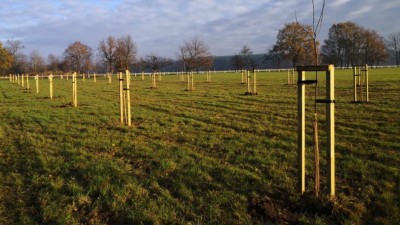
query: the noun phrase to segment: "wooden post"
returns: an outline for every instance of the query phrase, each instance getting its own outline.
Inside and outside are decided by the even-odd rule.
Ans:
[[[49,83],[50,97],[50,99],[53,99],[53,76],[51,73],[48,77]]]
[[[156,73],[155,72],[151,74],[152,84],[152,88],[156,88],[157,87],[156,82]]]
[[[187,90],[190,91],[191,90],[190,85],[191,81],[190,83],[190,71],[187,76],[188,79],[187,80],[188,83],[186,84],[188,85]]]
[[[366,91],[366,101],[368,104],[369,100],[369,81],[368,74],[369,76],[368,71],[368,65],[365,65],[365,75]]]
[[[67,73],[66,76],[66,80],[69,80],[69,73]]]
[[[108,84],[111,84],[112,80],[111,78],[111,74],[108,73],[107,75],[108,79]]]
[[[247,80],[246,78],[247,82],[247,92],[249,95],[251,91],[250,86],[250,71],[247,71]]]
[[[118,74],[119,82],[120,98],[120,120],[122,126],[124,123],[124,104],[123,87],[123,81],[122,74],[120,71]]]
[[[305,177],[306,173],[305,168],[305,85],[303,82],[305,79],[305,72],[303,71],[298,71],[298,82],[299,80],[298,87],[298,182],[299,180],[298,187],[302,195],[305,191]]]
[[[357,102],[357,67],[353,67],[353,98],[354,102]]]
[[[157,74],[158,74],[159,81],[163,80],[162,79],[161,75],[162,77],[162,73],[158,72]]]
[[[22,74],[21,77],[21,86],[24,87],[25,86],[24,83],[24,74]]]
[[[29,75],[26,75],[26,89],[29,90],[30,89],[29,82]]]
[[[96,73],[93,74],[93,80],[95,84],[96,82]]]
[[[256,71],[254,71],[253,76],[253,94],[257,94],[256,81]]]
[[[327,118],[327,141],[328,149],[327,147],[328,159],[328,187],[329,195],[331,199],[335,196],[335,115],[334,117],[335,112],[334,103],[335,99],[334,94],[334,65],[329,65],[326,77],[326,98],[327,102],[326,106]]]
[[[192,71],[191,74],[191,91],[194,91],[194,75]]]
[[[72,103],[73,107],[77,107],[77,82],[76,73],[75,71],[72,75],[73,92],[73,96]]]
[[[145,79],[144,75],[144,71],[142,71],[141,76],[141,80],[144,81]]]
[[[131,126],[131,111],[130,94],[130,74],[128,70],[126,70],[126,100],[127,116],[127,125],[130,126]]]
[[[85,81],[85,73],[82,73],[82,80]]]
[[[40,93],[39,92],[39,75],[37,75],[35,76],[36,86],[36,94]]]

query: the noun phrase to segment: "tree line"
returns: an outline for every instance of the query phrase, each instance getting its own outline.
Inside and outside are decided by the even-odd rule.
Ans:
[[[265,54],[264,60],[273,67],[280,68],[289,64],[293,66],[311,64],[320,59],[321,63],[344,67],[361,64],[378,65],[387,61],[391,54],[395,60],[396,65],[400,65],[400,32],[389,34],[386,40],[374,30],[365,28],[353,22],[343,22],[334,24],[329,28],[328,38],[321,43],[313,39],[313,31],[312,26],[296,22],[285,24],[283,28],[278,31],[275,44],[270,47]],[[48,55],[47,60],[43,58],[37,50],[32,51],[28,56],[20,52],[24,47],[20,40],[7,40],[4,45],[0,41],[0,71],[5,74],[10,73],[16,74],[31,73],[83,72],[97,71],[101,68],[109,73],[113,73],[120,70],[133,69],[140,71],[150,70],[156,72],[174,62],[171,58],[163,57],[156,54],[152,54],[138,58],[136,44],[130,34],[119,37],[110,36],[100,41],[96,50],[78,40],[68,45],[60,57],[53,54]],[[207,44],[202,40],[196,37],[186,41],[179,47],[178,60],[182,71],[195,71],[212,69],[214,59]],[[234,69],[240,70],[247,69],[255,69],[258,65],[252,59],[253,51],[245,44],[240,51],[232,57],[230,62]],[[318,55],[314,54],[315,45],[318,49]]]
[[[329,30],[327,39],[323,41],[323,43],[319,48],[320,42],[316,43],[320,51],[318,56],[324,64],[333,64],[339,67],[348,67],[361,64],[378,65],[387,61],[390,53],[394,56],[396,65],[400,64],[400,32],[391,34],[385,39],[374,30],[365,28],[353,22],[343,22],[332,25]],[[266,55],[266,60],[270,61],[277,68],[281,67],[283,61],[289,61],[293,67],[300,64],[311,64],[315,61],[315,57],[312,52],[313,46],[313,41],[310,34],[313,31],[311,26],[302,24],[298,22],[292,22],[285,25],[278,33],[276,42],[268,51]]]

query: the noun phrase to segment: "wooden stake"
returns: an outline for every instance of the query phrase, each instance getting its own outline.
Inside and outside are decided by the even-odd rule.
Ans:
[[[305,177],[306,173],[305,168],[305,85],[306,84],[302,83],[305,79],[305,72],[303,71],[298,71],[298,82],[299,80],[298,89],[298,182],[299,180],[298,187],[300,192],[302,195],[305,191]]]
[[[53,99],[53,76],[51,73],[48,77],[49,83],[50,97],[50,99]]]
[[[77,107],[77,82],[76,73],[75,71],[72,75],[73,92],[73,96],[72,103],[73,107]]]
[[[37,75],[35,76],[36,86],[36,94],[40,93],[39,92],[39,75]]]
[[[29,82],[29,75],[26,75],[26,89],[29,90],[30,89]]]
[[[122,126],[124,123],[124,104],[123,87],[123,81],[122,74],[120,71],[118,74],[119,82],[120,98],[120,122]]]
[[[335,196],[335,116],[335,112],[334,103],[335,99],[334,94],[334,66],[330,65],[327,72],[326,83],[326,98],[330,103],[326,104],[327,118],[327,141],[328,149],[327,147],[328,161],[328,187],[329,195],[331,199]]]
[[[21,86],[24,87],[24,74],[22,74],[21,77]]]
[[[96,82],[96,73],[93,74],[93,80],[95,84]]]
[[[131,126],[131,111],[130,94],[130,74],[128,70],[126,70],[126,93],[127,115],[127,125],[130,126]]]
[[[253,94],[257,94],[256,85],[256,71],[254,71],[253,76]]]

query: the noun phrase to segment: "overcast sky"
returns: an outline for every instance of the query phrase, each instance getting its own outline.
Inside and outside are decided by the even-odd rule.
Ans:
[[[57,0],[0,0],[0,41],[4,43],[7,39],[17,39],[22,41],[25,47],[23,52],[27,54],[34,50],[38,50],[46,58],[51,53],[60,56],[68,45],[78,40],[88,45],[97,51],[97,47],[100,41],[111,35],[117,37],[128,34],[132,36],[137,46],[139,56],[145,56],[151,54],[156,54],[161,56],[176,57],[179,49],[185,40],[189,40],[194,37],[198,37],[207,43],[213,55],[230,55],[239,52],[243,45],[247,45],[256,53],[263,53],[275,43],[278,30],[283,28],[284,24],[295,21],[295,12],[300,23],[312,24],[312,8],[311,0]],[[328,31],[332,24],[340,22],[351,21],[369,29],[374,29],[385,38],[389,33],[400,32],[400,0],[327,0],[323,24],[319,38],[322,42],[327,36]],[[323,0],[315,0],[318,9]]]

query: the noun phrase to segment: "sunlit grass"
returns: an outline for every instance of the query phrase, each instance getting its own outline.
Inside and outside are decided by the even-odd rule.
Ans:
[[[50,100],[47,79],[40,80],[40,94],[35,94],[34,81],[30,83],[31,91],[0,79],[0,174],[0,223],[5,224],[167,224],[254,224],[266,222],[277,223],[290,219],[272,220],[257,203],[266,198],[275,204],[276,210],[281,209],[300,223],[374,223],[388,224],[399,220],[400,188],[400,69],[370,69],[370,104],[352,104],[352,72],[348,70],[336,70],[336,117],[337,197],[335,205],[331,206],[324,200],[300,197],[297,192],[297,86],[286,84],[286,73],[258,73],[258,95],[245,96],[246,88],[242,83],[240,73],[212,74],[212,83],[206,83],[206,75],[195,75],[195,91],[186,92],[187,84],[176,75],[164,76],[152,90],[150,76],[143,81],[133,76],[131,92],[133,127],[119,126],[119,97],[117,79],[110,85],[106,78],[98,76],[95,84],[92,79],[78,80],[78,108],[71,107],[72,93],[72,80],[54,78],[54,99]],[[313,183],[312,123],[314,89],[311,85],[307,90],[307,189],[311,192]],[[325,179],[325,106],[319,105],[322,192],[326,192]],[[324,96],[324,74],[319,74],[319,98]],[[252,206],[262,211],[254,213]]]

